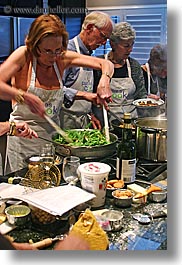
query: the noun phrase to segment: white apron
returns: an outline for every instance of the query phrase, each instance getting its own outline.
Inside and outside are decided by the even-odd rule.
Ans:
[[[63,106],[60,115],[60,119],[61,127],[64,129],[74,129],[85,128],[89,121],[87,114],[91,112],[91,109],[92,103],[85,100],[75,100],[73,104],[70,108],[65,108],[63,104]],[[91,69],[83,69],[81,66],[80,69],[78,77],[74,83],[71,87],[79,91],[93,92],[93,70]],[[80,49],[78,43],[77,37],[75,37],[74,40],[77,52],[80,53]]]
[[[6,165],[6,174],[20,169],[26,166],[24,159],[32,155],[39,154],[41,148],[46,142],[40,139],[32,138],[34,139],[28,139],[20,137],[13,136],[9,136],[8,139],[7,149],[8,159]],[[62,82],[59,71],[55,62],[54,69],[60,84],[60,89],[54,90],[47,90],[40,88],[35,88],[36,72],[36,68],[37,62],[35,57],[33,63],[31,79],[30,85],[27,91],[36,95],[45,103],[46,113],[59,125],[59,119],[60,111],[63,101],[63,88]],[[27,105],[22,105],[17,103],[13,106],[13,110],[10,116],[10,121],[14,120],[15,122],[22,121],[26,121],[32,129],[36,131],[40,137],[43,137],[51,140],[52,133],[56,131],[48,124],[46,120],[42,118],[37,115],[32,113]]]
[[[111,81],[110,85],[112,93],[112,101],[109,105],[110,110],[116,114],[119,118],[123,118],[125,112],[127,112],[131,113],[131,117],[133,118],[137,118],[137,112],[136,108],[133,104],[134,98],[134,94],[136,90],[136,87],[132,79],[131,74],[131,69],[130,64],[128,59],[126,60],[128,72],[128,77],[122,78],[112,78]],[[110,120],[110,122],[114,119],[115,119],[112,115],[109,120]],[[105,58],[108,59],[108,53]]]
[[[151,80],[152,78],[152,82],[155,84],[156,82],[156,87],[157,91],[156,95],[160,96],[160,92],[158,79],[157,75],[155,80],[156,81],[154,81],[150,72],[150,68],[148,63],[145,64],[147,72],[148,87],[148,95],[152,93],[151,90]]]

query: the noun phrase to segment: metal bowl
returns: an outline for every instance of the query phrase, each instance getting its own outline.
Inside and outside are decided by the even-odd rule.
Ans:
[[[106,196],[112,198],[112,192],[118,189],[123,189],[125,184],[124,185],[124,181],[117,179],[110,179],[112,180],[108,180],[106,184]]]
[[[118,189],[114,191],[113,190],[112,195],[114,199],[114,202],[116,206],[126,208],[124,207],[129,207],[131,206],[134,194],[134,192],[128,189]],[[123,196],[118,196],[119,194]],[[126,195],[127,194],[129,195]]]
[[[104,212],[103,211],[102,215],[104,218],[108,220],[111,228],[111,231],[119,231],[122,227],[123,221],[122,223],[123,217],[123,213],[119,211],[115,210],[109,210]]]
[[[118,189],[119,188],[113,188],[115,187],[111,188],[106,188],[106,196],[110,198],[112,198],[112,192]]]
[[[30,213],[31,211],[29,207],[24,205],[11,205],[5,209],[5,213],[7,217],[8,222],[12,225],[20,226],[24,225],[30,221]]]
[[[165,190],[161,190],[163,191],[154,191],[150,193],[149,193],[148,197],[150,201],[157,202],[161,202],[165,200],[166,200],[167,196],[167,191]]]

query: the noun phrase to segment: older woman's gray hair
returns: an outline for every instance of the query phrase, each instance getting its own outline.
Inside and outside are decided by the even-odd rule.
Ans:
[[[167,45],[165,44],[159,44],[155,45],[151,50],[150,53],[150,57],[148,61],[150,65],[151,66],[165,68],[167,67]]]
[[[113,29],[112,33],[110,37],[110,40],[115,43],[119,43],[122,40],[128,40],[133,39],[134,41],[136,37],[136,33],[134,28],[127,22],[121,22],[116,24],[114,30]]]

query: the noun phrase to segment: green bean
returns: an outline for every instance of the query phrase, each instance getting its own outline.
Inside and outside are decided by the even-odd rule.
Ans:
[[[67,134],[68,132],[68,137],[72,139],[72,143],[71,143],[67,145],[74,146],[91,146],[104,145],[108,144],[108,143],[105,136],[101,131],[97,129],[92,129],[94,130],[66,130]],[[63,137],[61,135],[57,134],[57,135],[53,137],[53,141],[60,144],[67,144],[67,143]]]

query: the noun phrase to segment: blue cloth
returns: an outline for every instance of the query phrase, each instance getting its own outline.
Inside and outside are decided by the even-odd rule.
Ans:
[[[64,70],[62,81],[63,81],[63,85],[67,87],[71,87],[77,79],[78,77],[80,67],[74,67],[70,68]],[[89,51],[83,43],[78,34],[77,36],[78,44],[80,49],[80,53],[86,55],[90,55]],[[77,52],[76,49],[75,44],[73,39],[70,39],[68,45],[68,50],[72,51]]]
[[[139,237],[140,236],[136,236],[134,241],[129,239],[131,238],[129,236],[128,239],[128,250],[155,250],[159,247],[161,243],[147,239]]]

